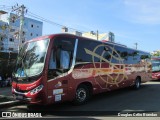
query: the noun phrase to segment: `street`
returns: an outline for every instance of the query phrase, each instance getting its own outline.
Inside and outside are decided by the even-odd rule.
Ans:
[[[142,84],[141,88],[138,90],[134,90],[130,88],[126,88],[106,93],[95,95],[92,98],[87,104],[79,106],[74,106],[69,102],[58,104],[51,105],[47,106],[25,105],[14,106],[9,108],[5,108],[0,110],[2,112],[7,112],[34,113],[42,113],[43,118],[44,117],[52,117],[73,116],[82,116],[110,116],[118,116],[118,114],[125,113],[134,113],[132,112],[141,113],[156,113],[160,116],[160,97],[159,93],[160,89],[160,82],[158,81],[151,81],[144,84]],[[7,93],[6,92],[5,88],[0,88],[2,91],[3,89],[7,95],[8,94],[11,92]],[[6,89],[10,89],[9,87]]]
[[[0,95],[11,96],[12,96],[11,90],[11,86],[7,86],[9,87],[0,87]]]

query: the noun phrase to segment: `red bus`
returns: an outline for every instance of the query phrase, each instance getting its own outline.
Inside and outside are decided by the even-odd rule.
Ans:
[[[52,34],[54,35],[45,36],[34,39],[26,42],[21,49],[18,56],[13,74],[12,92],[16,99],[22,100],[32,104],[50,104],[58,102],[68,101],[72,101],[76,104],[83,104],[94,94],[113,90],[130,86],[134,86],[137,90],[140,86],[140,84],[146,82],[151,79],[151,62],[149,53],[126,47],[126,46],[110,42],[103,42],[68,34]]]
[[[152,80],[160,80],[160,57],[152,57],[151,61],[152,59]]]

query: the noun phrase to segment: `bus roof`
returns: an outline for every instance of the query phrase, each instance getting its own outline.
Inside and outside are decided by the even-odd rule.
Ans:
[[[103,43],[101,44],[105,43],[118,46],[129,49],[143,52],[148,53],[150,52],[143,51],[141,50],[128,47],[125,45],[113,42],[109,41],[103,42],[105,41],[100,41],[90,38],[84,37],[79,36],[68,33],[55,33],[57,34],[52,34],[38,37],[30,40],[27,42],[35,41],[43,39],[47,39],[48,38],[52,39],[54,37],[63,36],[67,36],[75,38],[75,37],[78,38],[84,39],[85,38],[85,39],[93,41]]]

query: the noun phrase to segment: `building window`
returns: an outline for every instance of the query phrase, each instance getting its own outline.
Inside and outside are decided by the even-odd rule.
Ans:
[[[0,37],[0,40],[3,41],[3,37]]]
[[[22,41],[23,44],[25,42],[25,38],[23,38]]]
[[[15,29],[10,29],[10,32],[15,32]]]
[[[39,28],[39,26],[36,27]]]
[[[10,42],[14,42],[14,39],[12,38],[9,39]]]
[[[4,47],[0,47],[0,50],[4,50]]]
[[[22,35],[23,33],[23,36],[25,36],[25,32],[23,31]]]
[[[31,33],[30,36],[33,36],[33,33]]]
[[[38,36],[38,34],[35,35]]]
[[[33,24],[31,26],[33,29]]]
[[[10,51],[13,51],[13,48],[9,48]]]
[[[4,50],[4,47],[0,47],[0,50]]]

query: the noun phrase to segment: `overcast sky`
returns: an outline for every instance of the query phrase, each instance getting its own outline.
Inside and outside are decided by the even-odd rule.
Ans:
[[[135,43],[138,43],[138,49],[144,50],[150,52],[157,50],[160,50],[160,0],[0,0],[0,5],[12,6],[17,3],[20,5],[24,4],[27,7],[28,11],[35,14],[52,21],[75,29],[88,32],[89,31],[99,31],[99,33],[109,32],[110,31],[115,33],[115,41],[119,43],[127,45],[129,47],[135,48]],[[58,26],[50,24],[46,22],[43,22],[43,35],[61,32],[61,28]],[[29,18],[29,12],[28,15],[26,14]]]

